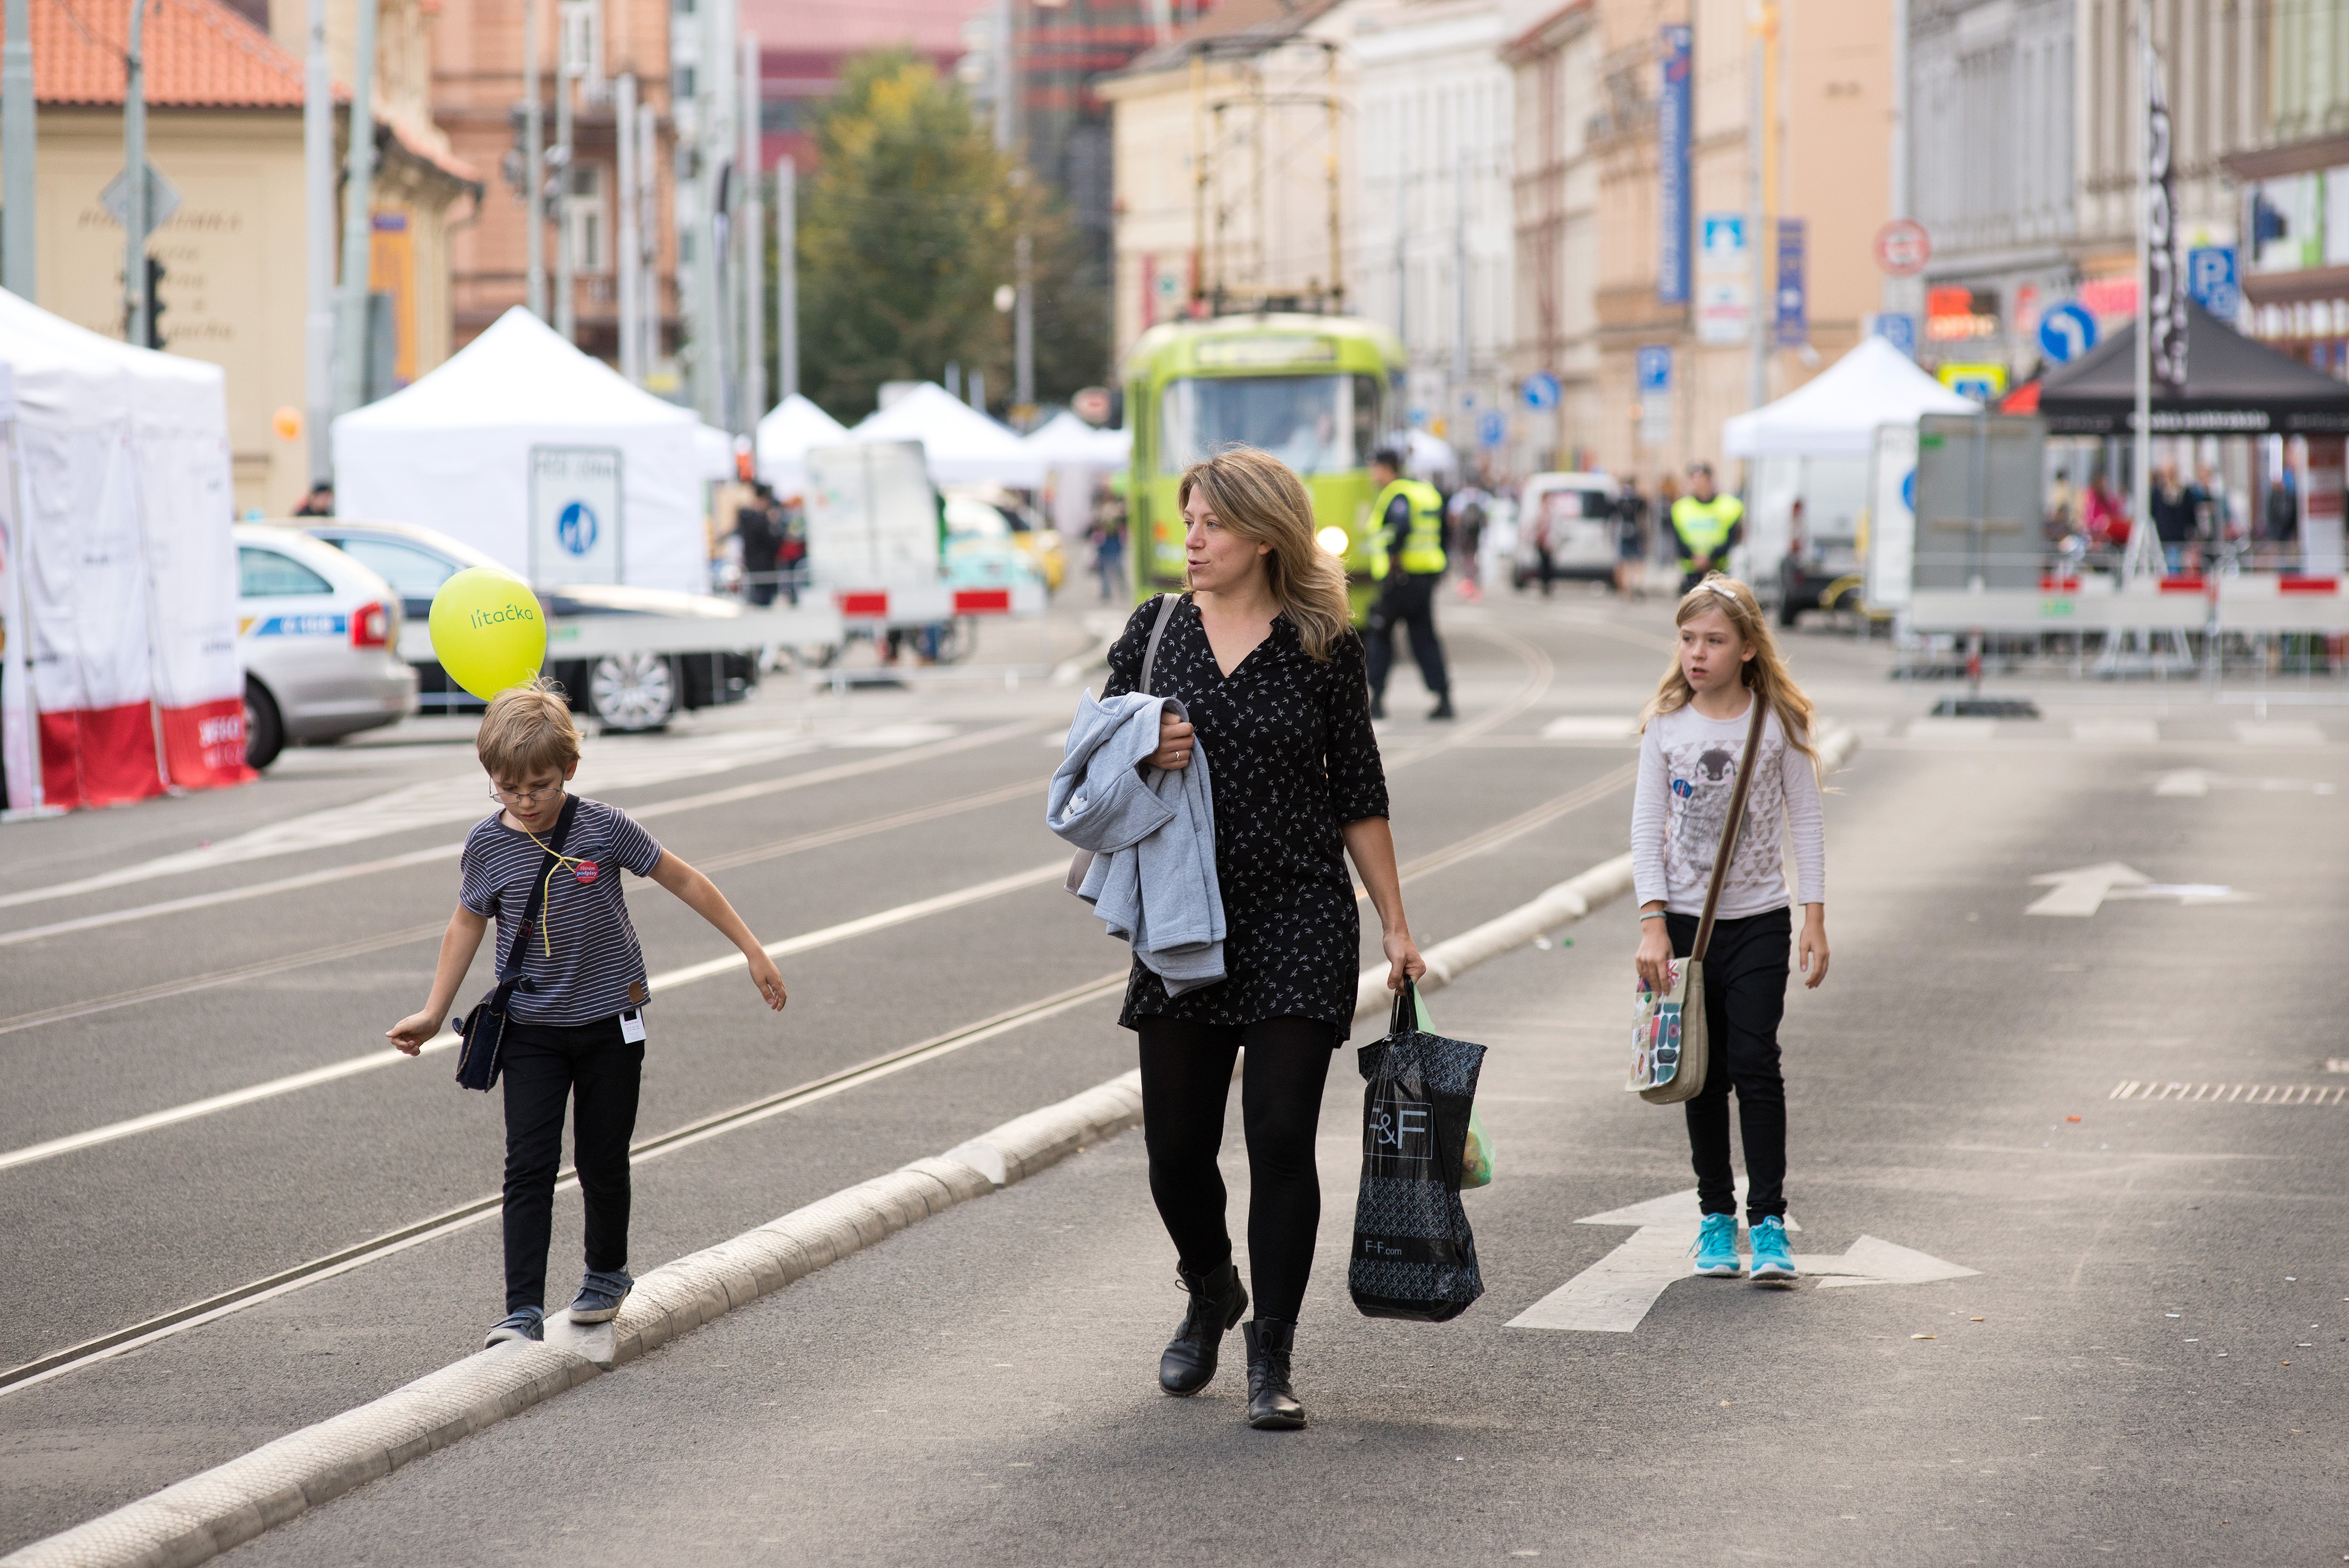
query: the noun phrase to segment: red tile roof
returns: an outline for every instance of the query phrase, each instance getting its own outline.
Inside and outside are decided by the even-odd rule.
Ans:
[[[143,33],[146,102],[158,107],[299,108],[304,99],[303,63],[275,44],[267,34],[218,0],[150,0]],[[119,105],[124,100],[129,6],[120,0],[30,0],[37,101],[45,105]]]

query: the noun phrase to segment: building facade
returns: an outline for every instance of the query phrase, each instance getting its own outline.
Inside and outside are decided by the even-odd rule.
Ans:
[[[1507,353],[1508,380],[1516,403],[1509,417],[1508,469],[1517,473],[1586,467],[1589,441],[1601,417],[1597,303],[1599,163],[1593,142],[1604,121],[1592,109],[1599,103],[1603,34],[1593,0],[1571,0],[1568,5],[1526,19],[1520,6],[1508,17],[1511,33],[1500,53],[1513,78],[1512,202],[1515,234],[1513,332]]]
[[[1514,73],[1500,53],[1507,40],[1501,0],[1361,0],[1348,8],[1346,32],[1356,71],[1360,204],[1350,223],[1348,247],[1350,308],[1393,328],[1411,352],[1410,421],[1470,455],[1469,468],[1497,466],[1507,441],[1508,351],[1515,335]]]

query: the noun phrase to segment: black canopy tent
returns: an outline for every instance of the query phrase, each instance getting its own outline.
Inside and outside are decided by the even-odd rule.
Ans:
[[[2182,391],[2156,379],[2150,392],[2150,432],[2162,436],[2339,434],[2349,431],[2349,386],[2230,328],[2190,300],[2188,305],[2188,381]],[[2132,433],[2135,407],[2136,327],[2134,323],[2080,359],[2050,371],[2038,384],[2037,410],[2046,421],[2049,435],[2116,437]]]

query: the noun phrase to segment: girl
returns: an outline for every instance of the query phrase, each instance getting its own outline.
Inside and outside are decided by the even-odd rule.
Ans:
[[[1356,998],[1359,913],[1344,858],[1350,853],[1381,922],[1391,989],[1425,971],[1403,914],[1381,759],[1369,716],[1363,644],[1351,628],[1341,567],[1317,545],[1311,501],[1299,477],[1266,452],[1236,447],[1190,467],[1179,483],[1190,590],[1170,615],[1152,672],[1152,693],[1182,699],[1192,722],[1164,715],[1154,767],[1186,768],[1195,738],[1210,763],[1217,873],[1226,911],[1225,980],[1169,998],[1161,979],[1136,960],[1121,1023],[1138,1033],[1150,1185],[1192,1302],[1158,1371],[1166,1393],[1188,1396],[1213,1378],[1220,1340],[1249,1304],[1232,1259],[1217,1155],[1236,1054],[1245,1049],[1242,1104],[1250,1172],[1248,1235],[1257,1315],[1246,1325],[1251,1427],[1291,1430],[1307,1420],[1290,1385],[1289,1355],[1312,1257],[1321,1200],[1313,1146],[1330,1058],[1350,1031]],[[1134,691],[1158,601],[1143,604],[1109,655],[1108,697]]]
[[[1676,612],[1678,655],[1645,710],[1631,834],[1642,934],[1635,962],[1642,981],[1661,991],[1671,961],[1692,949],[1743,753],[1754,701],[1768,704],[1745,810],[1732,852],[1704,967],[1705,1014],[1712,1052],[1704,1089],[1685,1106],[1702,1219],[1694,1272],[1730,1279],[1740,1274],[1727,1105],[1731,1086],[1736,1089],[1748,1178],[1747,1211],[1754,1282],[1791,1282],[1796,1275],[1785,1231],[1785,1115],[1777,1033],[1789,977],[1790,920],[1780,841],[1791,828],[1804,920],[1796,951],[1811,989],[1826,979],[1829,954],[1824,923],[1823,838],[1817,763],[1810,735],[1815,709],[1793,680],[1748,586],[1714,573],[1683,595]]]

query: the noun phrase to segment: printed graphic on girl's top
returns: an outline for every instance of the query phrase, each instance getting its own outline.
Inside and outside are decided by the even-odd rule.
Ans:
[[[1635,803],[1636,889],[1643,901],[1661,897],[1671,912],[1700,912],[1741,764],[1750,712],[1712,721],[1684,707],[1655,717],[1643,734],[1641,769],[1661,771],[1667,784]],[[1765,718],[1758,762],[1723,884],[1719,916],[1735,919],[1789,903],[1780,848],[1781,833],[1791,826],[1802,902],[1823,900],[1823,854],[1818,789],[1809,757],[1789,745],[1775,711]],[[1641,826],[1651,808],[1665,820]]]

